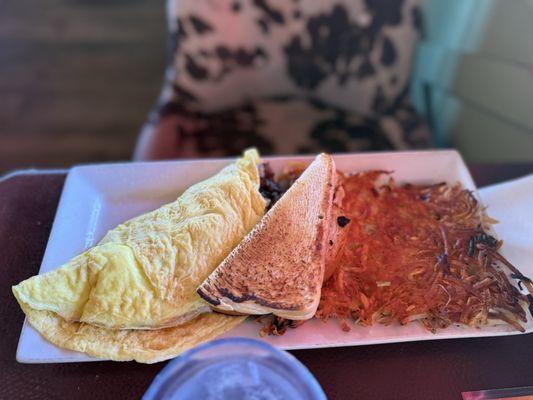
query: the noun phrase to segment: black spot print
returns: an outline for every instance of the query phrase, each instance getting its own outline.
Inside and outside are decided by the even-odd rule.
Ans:
[[[241,6],[240,2],[236,1],[232,4],[232,11],[235,13],[237,13],[241,11]]]
[[[393,42],[386,36],[385,36],[383,41],[383,45],[382,50],[380,61],[384,66],[389,66],[393,65],[396,60],[397,56],[395,48]]]
[[[200,154],[217,154],[236,155],[241,153],[244,148],[251,147],[256,147],[263,153],[272,153],[274,149],[273,143],[259,134],[258,129],[263,123],[258,114],[257,109],[253,103],[246,103],[239,107],[213,112],[207,112],[195,111],[179,105],[174,106],[174,112],[179,118],[181,123],[177,127],[177,134],[179,138],[180,145],[196,148]]]
[[[180,39],[183,39],[187,38],[187,33],[184,27],[184,20],[178,17],[176,26],[177,26],[175,35]]]
[[[240,47],[232,49],[224,45],[217,45],[211,54],[211,55],[219,60],[221,65],[220,66],[217,73],[211,75],[211,79],[216,82],[221,81],[223,77],[238,68],[249,68],[258,66],[262,62],[266,62],[268,59],[268,55],[262,48],[258,47],[250,50]]]
[[[357,70],[356,74],[357,78],[362,79],[372,76],[375,74],[375,69],[373,65],[369,59],[365,58],[360,65]]]
[[[365,0],[366,7],[372,15],[372,24],[375,28],[380,29],[386,25],[390,25],[395,26],[401,23],[402,19],[402,12],[404,0]]]
[[[386,100],[382,86],[378,86],[373,99],[372,108],[376,113],[382,113],[385,111],[387,103]]]
[[[338,83],[340,86],[344,86],[347,82],[350,76],[351,75],[347,72],[343,72],[338,75]]]
[[[256,63],[257,59],[267,60],[268,56],[262,48],[258,47],[252,50],[247,50],[244,48],[240,47],[234,50],[227,47],[223,45],[220,45],[215,48],[216,55],[221,61],[229,64],[234,63],[242,67],[247,67],[252,66]]]
[[[336,75],[338,84],[344,86],[350,78],[363,79],[375,76],[376,68],[370,60],[370,55],[378,43],[385,47],[382,51],[383,60],[382,64],[385,68],[393,65],[397,55],[392,42],[388,41],[383,42],[383,27],[387,25],[396,25],[402,22],[402,5],[405,0],[363,0],[371,17],[371,24],[366,27],[360,27],[356,22],[350,21],[345,7],[338,5],[334,5],[330,12],[322,13],[309,17],[306,26],[307,34],[311,39],[311,44],[305,48],[299,44],[308,42],[307,37],[304,41],[299,35],[294,36],[284,49],[287,55],[289,76],[294,80],[297,85],[310,89],[316,88],[321,81],[331,75]],[[312,74],[312,77],[299,78],[304,73]],[[353,59],[359,59],[359,62],[353,63]],[[306,65],[309,61],[315,65]]]
[[[180,85],[174,82],[173,86],[173,90],[175,95],[180,101],[189,102],[197,102],[198,100],[196,96],[192,93],[184,88]]]
[[[244,67],[250,66],[254,64],[257,58],[261,58],[266,59],[266,55],[262,49],[258,48],[250,52],[243,48],[239,48],[234,54],[234,59],[237,64]]]
[[[282,4],[272,0],[232,0],[226,2],[222,11],[237,19],[244,18],[251,12],[255,30],[249,33],[268,41],[269,33],[285,33],[287,39],[277,44],[285,54],[285,71],[295,85],[305,90],[306,98],[295,95],[292,87],[265,98],[260,92],[250,100],[242,100],[226,109],[223,100],[208,112],[203,111],[202,97],[197,95],[194,81],[216,85],[231,73],[237,78],[241,69],[259,69],[269,61],[268,47],[245,45],[239,40],[227,39],[223,32],[218,38],[215,13],[179,15],[177,27],[170,40],[172,55],[171,61],[181,68],[173,80],[172,100],[163,102],[149,118],[156,118],[172,114],[178,118],[176,125],[176,151],[187,148],[204,155],[238,154],[244,147],[257,146],[265,153],[274,153],[276,140],[271,137],[269,120],[272,107],[263,107],[262,102],[276,102],[276,107],[290,107],[299,102],[313,114],[311,128],[295,141],[294,150],[303,152],[393,149],[387,125],[382,123],[383,116],[397,120],[396,129],[401,132],[403,142],[415,148],[427,145],[429,136],[424,133],[424,124],[410,104],[407,93],[404,89],[407,72],[399,69],[398,61],[404,50],[390,33],[389,27],[404,24],[400,30],[423,31],[422,9],[404,0],[353,0],[363,4],[370,18],[368,23],[362,24],[354,17],[357,12],[334,0],[310,14],[303,7],[304,2],[296,0]],[[370,109],[364,115],[353,112],[334,106],[319,98],[320,92],[312,93],[327,79],[338,85],[340,90],[354,81],[364,82],[374,89],[369,95]],[[195,41],[204,35],[214,38],[209,44],[197,46]],[[285,28],[288,23],[302,28],[298,31]],[[191,79],[182,85],[180,78],[185,76]],[[373,79],[379,71],[379,83]],[[242,90],[237,84],[236,91]]]
[[[264,13],[266,17],[276,23],[280,24],[284,24],[285,21],[282,12],[268,4],[266,0],[254,0],[253,4]]]
[[[192,15],[189,18],[189,19],[192,25],[196,32],[200,35],[210,32],[214,31],[213,30],[212,26],[204,20],[196,16]]]
[[[304,49],[299,38],[295,38],[285,49],[285,52],[288,56],[288,72],[297,85],[309,89],[313,89],[328,75],[323,69],[316,61],[318,61],[312,53]]]
[[[224,61],[230,58],[231,56],[231,52],[229,48],[223,45],[220,45],[215,48],[216,55],[223,61]]]
[[[420,7],[415,5],[412,9],[411,12],[412,22],[413,26],[416,30],[421,38],[425,38],[424,20],[423,17]]]
[[[260,18],[261,19],[257,19],[256,21],[262,32],[265,34],[269,33],[269,25],[267,20]]]
[[[355,75],[355,71],[350,71],[348,66],[353,59],[362,55],[361,45],[365,33],[357,24],[350,21],[346,9],[340,5],[335,5],[329,13],[321,13],[308,18],[305,35],[310,37],[310,41],[305,39],[300,35],[294,36],[284,49],[287,58],[289,75],[297,85],[309,89],[314,89],[326,78],[330,75],[335,75],[340,85],[345,84],[351,75]],[[365,74],[373,73],[373,68],[366,68]],[[310,44],[304,46],[304,42]]]
[[[349,146],[355,139],[359,150],[366,151],[388,149],[393,149],[392,145],[374,120],[368,119],[362,119],[354,121],[353,115],[349,115],[343,112],[337,112],[337,116],[320,121],[313,126],[310,135],[310,139],[316,143],[316,147],[302,147],[299,151],[308,153],[318,149],[321,151],[336,152],[344,152],[354,150]]]
[[[328,106],[325,102],[320,99],[313,97],[311,97],[308,101],[308,102],[314,109],[319,110],[328,110],[329,107]]]
[[[207,69],[199,64],[188,54],[185,55],[186,61],[185,67],[188,73],[193,79],[198,80],[203,80],[207,79],[209,74]]]
[[[176,25],[176,30],[169,37],[167,46],[169,55],[173,55],[177,53],[181,47],[181,43],[187,38],[187,33],[184,27],[183,21],[181,18],[177,18]]]

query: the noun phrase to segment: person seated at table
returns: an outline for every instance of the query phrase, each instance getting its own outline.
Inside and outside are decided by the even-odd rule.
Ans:
[[[153,159],[185,157],[231,156],[240,153],[244,148],[255,146],[264,154],[280,154],[424,148],[430,145],[430,137],[424,122],[411,105],[408,90],[414,49],[420,34],[420,17],[419,0],[293,0],[168,0],[167,8],[171,42],[171,52],[164,85],[160,98],[142,131],[135,153],[135,159]]]

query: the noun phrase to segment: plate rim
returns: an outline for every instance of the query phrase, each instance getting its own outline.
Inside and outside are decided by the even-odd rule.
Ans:
[[[76,165],[69,170],[64,183],[53,220],[50,232],[38,273],[40,274],[50,246],[54,244],[52,238],[62,216],[61,215],[69,196],[76,179],[82,176],[84,172],[93,172],[99,169],[118,168],[134,169],[138,168],[189,164],[220,163],[234,160],[236,157],[224,157],[220,158],[199,158],[180,160],[169,160],[122,162]],[[310,345],[290,345],[277,347],[287,350],[298,350],[335,347],[345,347],[389,344],[432,340],[461,339],[505,336],[523,334],[517,331],[488,331],[465,328],[465,335],[437,336],[421,336],[371,340],[362,343],[332,342]],[[455,149],[438,149],[436,150],[384,151],[368,152],[342,153],[331,153],[334,158],[347,159],[360,156],[367,157],[384,157],[391,156],[395,157],[426,156],[433,154],[448,155],[454,159],[465,173],[461,180],[462,184],[470,187],[478,199],[480,198],[475,182],[462,155]],[[35,363],[39,364],[81,362],[108,361],[88,356],[83,353],[85,359],[78,359],[66,357],[51,359],[21,357],[22,337],[26,334],[28,329],[34,330],[25,318],[21,328],[16,354],[16,360],[20,363]],[[315,158],[316,154],[304,154],[302,155],[289,155],[261,156],[262,160],[267,162],[275,160],[303,160]]]

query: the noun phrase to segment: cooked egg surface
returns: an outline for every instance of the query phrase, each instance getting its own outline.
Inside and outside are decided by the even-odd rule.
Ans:
[[[259,221],[264,214],[265,202],[260,193],[257,165],[260,161],[258,153],[250,149],[239,159],[214,176],[189,188],[177,200],[158,209],[130,220],[108,232],[100,243],[57,269],[45,274],[32,277],[13,287],[13,291],[22,308],[53,312],[67,321],[79,321],[110,329],[154,329],[183,323],[210,309],[196,294],[196,288]]]
[[[84,323],[66,321],[55,313],[50,311],[41,311],[23,306],[28,322],[46,339],[55,345],[65,349],[83,352],[94,357],[119,361],[128,361],[133,360],[143,363],[152,363],[169,359],[199,344],[215,338],[219,335],[234,328],[245,320],[246,316],[232,316],[216,313],[204,313],[185,323],[172,327],[154,330],[125,330],[107,329]]]

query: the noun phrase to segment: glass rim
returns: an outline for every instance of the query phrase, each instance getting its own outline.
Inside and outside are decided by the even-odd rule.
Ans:
[[[186,351],[168,362],[163,369],[159,371],[143,396],[143,399],[155,399],[158,394],[170,377],[179,370],[180,366],[184,364],[198,354],[210,349],[230,344],[237,345],[242,345],[255,348],[259,348],[284,360],[289,368],[295,373],[296,377],[306,385],[311,395],[316,399],[327,399],[327,398],[322,388],[316,379],[304,364],[291,354],[275,347],[261,340],[244,337],[231,337],[225,338],[215,339],[197,346]]]

